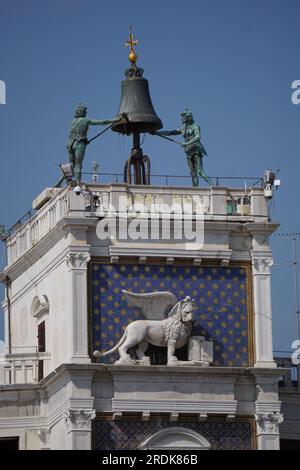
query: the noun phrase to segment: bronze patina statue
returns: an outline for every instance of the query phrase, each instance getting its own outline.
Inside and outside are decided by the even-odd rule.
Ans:
[[[161,136],[182,135],[185,142],[181,143],[185,151],[189,165],[193,186],[197,187],[199,184],[199,177],[202,177],[208,184],[212,186],[214,182],[204,173],[202,158],[207,154],[205,149],[201,142],[201,133],[200,126],[194,122],[192,113],[187,109],[181,113],[182,127],[179,129],[168,131],[157,131],[154,133]]]
[[[69,162],[73,164],[75,179],[77,183],[81,181],[82,166],[85,154],[86,146],[89,142],[87,138],[87,133],[90,125],[105,125],[120,121],[119,117],[106,120],[94,120],[87,118],[87,107],[80,103],[79,103],[75,111],[74,119],[73,119],[68,139],[67,147],[69,156]],[[64,179],[64,176],[62,176],[56,186],[60,186]]]

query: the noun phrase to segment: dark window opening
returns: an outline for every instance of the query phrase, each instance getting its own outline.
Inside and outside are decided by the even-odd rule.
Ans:
[[[280,442],[280,450],[300,450],[300,440],[281,439]]]
[[[45,320],[38,325],[38,352],[45,352],[46,350],[46,346],[45,327]],[[44,376],[44,361],[39,359],[38,364],[38,381],[42,380]]]
[[[166,365],[167,363],[167,347],[161,347],[150,345],[149,346],[149,347],[145,354],[145,355],[150,357],[150,361],[152,365]],[[186,345],[179,349],[176,349],[175,354],[178,360],[183,361],[187,361],[188,357],[187,349],[187,345]]]
[[[298,387],[298,370],[297,366],[294,366],[294,364],[291,368],[291,383],[292,387]]]
[[[45,336],[45,320],[38,325],[38,352],[44,352],[46,351]]]
[[[148,344],[150,345],[144,355],[150,357],[150,365],[167,365],[167,347],[160,347]],[[188,357],[187,344],[185,346],[179,349],[176,349],[175,354],[178,360],[183,361],[187,361]],[[131,357],[137,359],[136,352],[137,346],[131,348],[127,351]]]
[[[4,437],[0,438],[0,451],[5,450],[19,450],[19,437]]]

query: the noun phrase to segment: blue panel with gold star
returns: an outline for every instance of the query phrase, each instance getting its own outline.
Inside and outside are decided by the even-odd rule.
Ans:
[[[109,265],[93,262],[91,276],[92,339],[92,348],[104,351],[111,349],[120,339],[127,325],[133,321],[142,318],[140,308],[128,307],[125,296],[121,293],[123,289],[137,293],[145,293],[159,291],[168,291],[173,293],[179,300],[188,295],[195,299],[197,306],[192,334],[204,336],[206,340],[214,340],[214,366],[226,366],[245,367],[249,365],[248,330],[247,293],[246,282],[247,278],[246,267],[213,267],[138,265],[131,264],[117,265]],[[104,362],[113,363],[118,357],[118,353],[100,359]]]

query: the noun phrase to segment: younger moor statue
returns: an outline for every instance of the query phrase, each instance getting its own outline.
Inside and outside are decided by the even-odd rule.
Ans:
[[[204,173],[202,158],[207,155],[206,151],[201,142],[201,130],[199,125],[195,123],[191,112],[187,109],[181,113],[182,127],[179,129],[168,131],[160,131],[154,132],[158,135],[164,136],[177,135],[182,135],[184,139],[182,145],[185,151],[191,174],[193,186],[197,187],[199,184],[199,177],[202,177],[209,185],[213,186],[212,180]]]
[[[72,122],[70,131],[68,139],[67,147],[69,156],[69,163],[73,164],[75,180],[80,183],[81,179],[81,176],[83,160],[85,155],[86,145],[88,144],[87,133],[90,125],[104,125],[111,124],[121,119],[115,118],[107,120],[94,120],[87,118],[87,107],[80,103],[79,103],[75,111],[75,114]],[[62,177],[57,185],[59,187],[65,177]]]

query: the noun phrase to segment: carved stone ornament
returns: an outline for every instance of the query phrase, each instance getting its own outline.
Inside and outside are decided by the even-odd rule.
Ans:
[[[49,306],[50,306],[48,297],[45,295],[38,295],[40,296],[35,296],[32,302],[31,309],[31,315],[37,319],[39,319],[42,315],[50,313],[49,312]]]
[[[49,436],[50,438],[50,433],[49,429],[39,429],[37,432],[38,435],[40,439],[43,446],[46,446],[48,442]]]
[[[254,274],[270,274],[270,268],[273,264],[273,262],[272,258],[268,257],[262,257],[256,256],[252,258],[252,265]]]
[[[96,414],[94,410],[90,411],[82,410],[68,410],[66,414],[65,419],[67,426],[69,430],[91,430],[91,422],[96,416]]]
[[[91,258],[89,253],[83,252],[71,252],[66,255],[66,262],[69,270],[76,269],[87,269],[87,264],[90,260]]]
[[[279,424],[283,422],[283,415],[280,413],[268,413],[264,414],[258,414],[256,415],[256,419],[258,426],[258,430],[263,433],[270,434],[275,434],[279,432],[279,427],[278,429]]]

